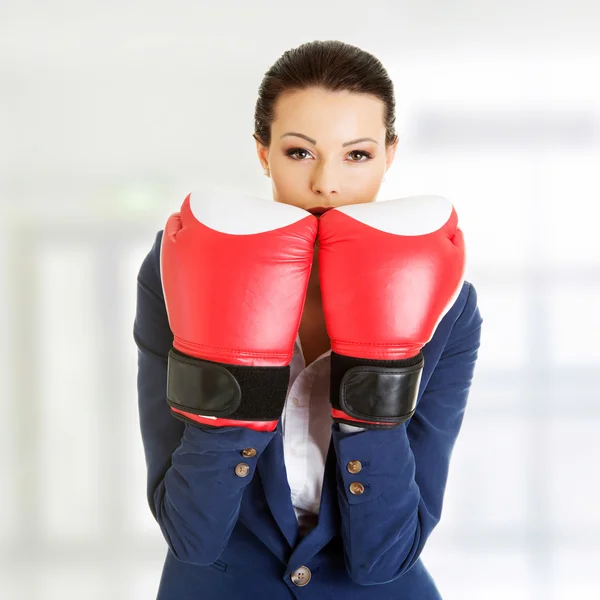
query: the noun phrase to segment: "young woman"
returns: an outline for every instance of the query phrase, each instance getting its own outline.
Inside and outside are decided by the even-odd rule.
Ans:
[[[140,423],[148,470],[148,502],[168,545],[158,596],[160,600],[269,598],[439,600],[440,595],[420,556],[429,536],[440,519],[451,454],[461,426],[477,357],[482,322],[474,286],[464,280],[464,247],[454,208],[443,198],[427,196],[374,203],[385,173],[392,163],[396,147],[394,87],[379,60],[348,43],[311,42],[284,53],[265,75],[256,105],[254,138],[260,163],[272,182],[273,202],[202,191],[186,196],[180,212],[171,215],[140,268],[134,335],[139,357],[138,384]]]

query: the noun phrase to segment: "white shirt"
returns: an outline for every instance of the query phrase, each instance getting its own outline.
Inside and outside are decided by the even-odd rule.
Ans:
[[[330,390],[330,363],[331,349],[324,353],[307,367],[298,334],[295,344],[293,356],[290,365],[290,383],[281,419],[284,456],[292,503],[298,522],[300,535],[303,536],[317,525],[325,464],[331,437],[332,418],[329,394]],[[360,431],[362,429],[340,423],[341,431]]]

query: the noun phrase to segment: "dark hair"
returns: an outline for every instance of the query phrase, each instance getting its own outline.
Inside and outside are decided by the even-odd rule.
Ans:
[[[266,73],[259,88],[254,117],[255,139],[268,147],[271,142],[271,126],[275,116],[275,108],[278,98],[285,93],[315,87],[334,92],[345,91],[368,94],[378,98],[384,102],[384,124],[386,128],[386,146],[391,144],[398,138],[394,128],[395,120],[395,103],[393,83],[382,64],[378,59],[369,53],[355,46],[335,40],[308,42],[287,51],[276,61]]]

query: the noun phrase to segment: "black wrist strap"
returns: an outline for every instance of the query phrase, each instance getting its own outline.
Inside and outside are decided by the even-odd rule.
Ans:
[[[371,428],[379,427],[388,429],[406,421],[415,413],[420,382],[424,365],[424,357],[421,352],[411,359],[389,361],[362,359],[343,356],[332,352],[331,359],[331,402],[333,407],[354,418],[369,421],[369,425],[355,422],[351,420],[336,419],[336,421]]]
[[[247,421],[267,421],[276,420],[281,417],[289,383],[290,366],[276,367],[261,367],[232,365],[203,360],[183,354],[174,348],[169,351],[167,379],[167,401],[170,406],[194,414]]]

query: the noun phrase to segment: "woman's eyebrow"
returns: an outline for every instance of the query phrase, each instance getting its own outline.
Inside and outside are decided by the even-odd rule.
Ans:
[[[280,139],[286,136],[296,136],[304,139],[309,142],[313,145],[316,145],[316,140],[313,139],[303,134],[294,132],[288,132],[279,137]],[[372,138],[368,137],[359,138],[342,144],[343,147],[354,144],[364,141],[371,141],[377,144],[379,143]]]

